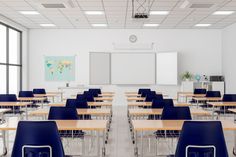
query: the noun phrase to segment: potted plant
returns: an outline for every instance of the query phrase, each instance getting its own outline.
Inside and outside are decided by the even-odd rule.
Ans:
[[[193,76],[192,75],[189,71],[187,71],[183,73],[182,76],[182,80],[185,81],[190,81],[191,80]]]

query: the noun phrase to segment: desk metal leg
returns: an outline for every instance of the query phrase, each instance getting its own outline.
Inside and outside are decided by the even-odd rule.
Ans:
[[[41,108],[43,108],[43,106],[44,100],[41,100]]]
[[[134,153],[136,157],[138,157],[138,143],[137,145],[138,141],[137,143],[138,138],[137,131],[133,134],[136,134],[134,135],[135,139],[135,144]]]
[[[6,132],[4,129],[2,132],[3,146],[3,153],[4,154],[0,155],[0,157],[6,156],[4,155],[7,155],[7,151],[6,140]]]
[[[141,152],[140,156],[143,157],[143,131],[141,131],[141,136],[140,134],[141,138],[140,136],[141,140]]]
[[[234,131],[234,144],[233,151],[233,155],[236,156],[236,131]]]
[[[25,106],[26,118],[27,121],[28,119],[28,108],[29,107]]]
[[[99,157],[100,155],[100,144],[99,135],[99,131],[96,132],[97,136],[97,156]]]
[[[212,119],[214,119],[215,106],[212,106]]]
[[[103,142],[102,153],[102,157],[105,157],[106,153],[105,142],[106,144],[106,131],[103,131]]]

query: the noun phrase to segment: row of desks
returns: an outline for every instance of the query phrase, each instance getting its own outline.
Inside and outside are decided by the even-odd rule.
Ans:
[[[59,131],[60,130],[74,130],[93,131],[97,132],[97,136],[98,146],[100,146],[100,135],[102,132],[102,144],[103,142],[102,149],[102,155],[105,156],[105,152],[106,150],[105,146],[106,136],[108,121],[109,120],[57,120],[55,121],[56,123]],[[2,131],[3,141],[3,147],[4,149],[3,156],[7,154],[6,136],[6,132],[9,131],[13,130],[14,132],[17,128],[17,124],[18,126],[19,119],[15,117],[10,117],[5,123],[1,124],[0,125],[0,131]],[[100,155],[100,148],[98,148],[98,155]]]
[[[143,157],[143,140],[144,132],[154,132],[158,130],[162,130],[181,131],[184,121],[182,120],[138,120],[133,117],[135,117],[139,116],[160,115],[162,114],[163,109],[140,108],[136,108],[138,107],[151,107],[151,102],[134,102],[130,103],[130,101],[144,101],[144,98],[138,97],[140,96],[139,94],[130,92],[132,93],[126,93],[128,104],[128,116],[132,127],[133,135],[135,142],[135,147],[134,151],[136,156],[138,156],[138,146],[137,141],[140,136],[141,143],[140,156]],[[199,101],[215,101],[213,102],[207,102],[214,107],[212,107],[213,109],[211,114],[211,112],[196,108],[190,108],[191,113],[192,115],[201,116],[209,116],[214,115],[214,112],[216,107],[228,106],[236,106],[236,102],[214,102],[222,99],[220,98],[210,98],[210,99],[203,97],[206,95],[195,95],[191,93],[178,93],[179,95],[184,94],[184,96],[189,97],[193,97],[194,95],[194,99],[198,102]],[[228,130],[233,131],[235,132],[235,139],[236,139],[236,125],[233,121],[229,121],[225,120],[221,122],[224,130]],[[187,103],[176,103],[175,106],[191,106],[191,104]],[[236,148],[236,140],[235,141],[234,148]],[[236,112],[236,108],[235,110],[231,110],[229,111]]]

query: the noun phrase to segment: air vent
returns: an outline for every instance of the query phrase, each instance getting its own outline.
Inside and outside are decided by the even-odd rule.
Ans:
[[[41,4],[46,8],[66,8],[64,4],[60,3],[56,4],[57,3],[43,3],[45,4]]]
[[[199,4],[195,3],[197,4],[192,4],[191,3],[190,8],[199,9],[204,8],[202,9],[206,8],[209,8],[213,6],[215,4]]]

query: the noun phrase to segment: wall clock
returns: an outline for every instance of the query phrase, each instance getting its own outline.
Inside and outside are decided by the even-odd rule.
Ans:
[[[135,43],[137,40],[137,36],[135,35],[131,35],[129,36],[129,40],[131,43]]]

